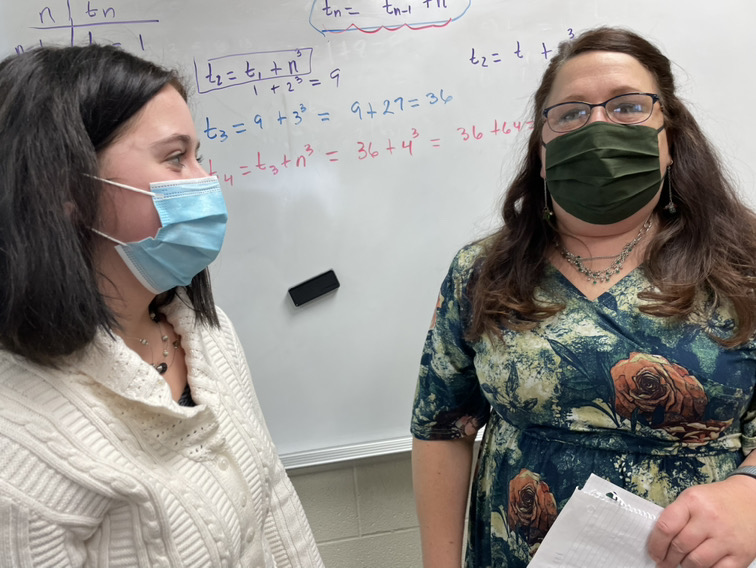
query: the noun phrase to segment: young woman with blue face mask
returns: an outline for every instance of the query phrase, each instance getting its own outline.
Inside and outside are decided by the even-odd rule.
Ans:
[[[267,432],[240,344],[227,317],[213,305],[207,267],[221,249],[228,215],[217,179],[204,171],[197,153],[199,146],[182,83],[174,73],[112,47],[40,48],[0,62],[0,144],[3,148],[0,205],[0,447],[0,509],[4,538],[0,539],[0,556],[20,566],[207,566],[322,567],[307,520]]]
[[[534,98],[535,126],[524,162],[506,194],[500,231],[459,251],[443,284],[422,358],[412,423],[414,480],[426,568],[458,567],[464,555],[466,566],[526,567],[572,492],[594,473],[665,507],[649,541],[647,554],[662,568],[745,567],[756,558],[756,437],[756,342],[756,218],[731,189],[715,155],[692,116],[676,96],[669,60],[647,41],[626,30],[598,28],[562,45],[549,65]],[[475,432],[486,424],[472,487],[466,553],[462,545]]]

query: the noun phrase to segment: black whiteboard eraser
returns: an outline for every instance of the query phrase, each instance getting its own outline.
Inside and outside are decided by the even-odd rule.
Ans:
[[[333,270],[328,271],[301,283],[287,290],[295,306],[300,306],[338,288],[340,284]]]

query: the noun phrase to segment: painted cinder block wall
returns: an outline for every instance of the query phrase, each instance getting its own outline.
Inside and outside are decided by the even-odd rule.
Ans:
[[[299,495],[311,525],[326,568],[422,568],[420,540],[412,487],[411,452],[315,467],[289,470],[289,475]]]

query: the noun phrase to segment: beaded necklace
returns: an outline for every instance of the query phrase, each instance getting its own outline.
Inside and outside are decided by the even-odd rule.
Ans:
[[[171,352],[168,343],[169,339],[168,335],[164,333],[161,322],[161,316],[156,313],[150,312],[150,319],[157,324],[160,332],[160,336],[162,343],[162,356],[164,360],[159,363],[155,363],[154,351],[148,339],[142,338],[134,338],[141,344],[150,347],[152,363],[150,363],[160,374],[164,374],[175,359],[175,353],[180,347],[181,336],[179,336],[172,342],[173,350],[173,355],[169,364],[166,359]]]
[[[608,282],[614,275],[619,274],[625,262],[633,250],[648,232],[652,225],[652,219],[649,217],[641,228],[637,236],[631,241],[627,243],[620,253],[614,257],[597,257],[583,258],[566,250],[558,238],[555,238],[554,243],[562,256],[569,264],[575,267],[578,272],[582,274],[595,285],[599,282]],[[607,259],[608,258],[615,258],[607,269],[596,271],[587,268],[583,262],[589,260]]]

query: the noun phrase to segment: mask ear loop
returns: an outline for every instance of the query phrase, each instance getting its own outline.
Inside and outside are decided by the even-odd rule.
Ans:
[[[83,174],[84,176],[115,186],[135,192],[143,194],[154,198],[157,195],[152,192],[144,190],[137,188],[124,184],[103,178],[87,174]]]
[[[671,163],[667,168],[665,177],[668,189],[668,193],[669,199],[668,204],[663,208],[671,215],[676,215],[677,209],[672,197],[672,191],[671,168]]]
[[[112,185],[138,193],[140,193],[149,196],[154,199],[157,195],[149,191],[147,191],[137,188],[109,180],[100,177],[87,174],[83,174],[84,176]],[[90,230],[96,234],[117,244],[122,246],[126,246],[126,243],[116,239],[96,229],[90,227]]]
[[[126,246],[126,243],[125,243],[98,230],[90,227],[90,230],[94,233],[121,246]]]

